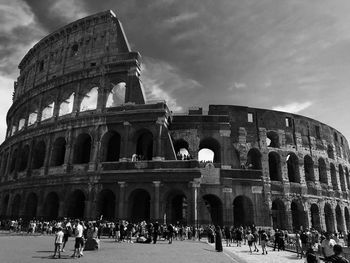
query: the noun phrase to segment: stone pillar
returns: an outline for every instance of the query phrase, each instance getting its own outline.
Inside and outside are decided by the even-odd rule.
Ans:
[[[118,214],[118,218],[120,219],[124,219],[126,215],[124,214],[124,210],[125,194],[125,189],[126,183],[124,182],[118,182],[119,188],[119,199]]]
[[[341,232],[346,233],[347,233],[347,227],[345,217],[344,206],[340,206],[341,210],[341,216],[343,224],[343,231]]]
[[[153,218],[158,221],[161,222],[160,213],[160,186],[161,182],[159,181],[153,181],[154,189],[154,205],[154,214]]]
[[[134,153],[130,153],[129,144],[129,136],[131,125],[129,122],[126,121],[123,123],[125,132],[125,137],[121,139],[121,147],[120,162],[125,162],[131,159],[131,155]]]
[[[191,205],[192,203],[191,210],[191,215],[189,219],[189,224],[198,225],[199,220],[198,216],[199,216],[198,210],[199,210],[198,204],[199,196],[200,182],[195,180],[196,181],[191,182],[191,188],[192,186],[191,192],[191,196],[192,200]]]
[[[292,216],[291,205],[291,201],[287,200],[285,203],[286,213],[286,228],[287,230],[291,230],[292,232],[293,228]]]
[[[338,225],[337,227],[336,212],[336,204],[333,204],[332,202],[331,206],[333,217],[334,224],[333,222],[334,227],[333,232],[336,231],[337,231]]]
[[[44,168],[44,174],[47,175],[50,164],[50,161],[52,153],[52,135],[50,135],[46,145],[46,149],[45,150],[46,152],[44,162],[43,164]]]
[[[157,130],[156,145],[154,153],[154,158],[153,156],[152,160],[164,160],[164,155],[162,151],[162,137],[163,129],[166,128],[167,128],[167,121],[165,117],[159,117],[156,122]]]
[[[306,203],[305,203],[304,207],[305,211],[305,216],[308,218],[305,218],[306,227],[309,228],[311,228],[312,224],[311,219],[312,219],[311,212],[311,208],[310,204]]]
[[[324,207],[324,202],[322,202],[321,204],[320,202],[319,208],[320,222],[320,226],[322,230],[326,230],[327,229],[326,226],[325,216]]]
[[[65,206],[66,202],[64,200],[60,200],[59,202],[59,206],[58,217],[64,217],[66,213],[66,209],[67,210]]]
[[[98,154],[100,146],[100,140],[98,140],[98,131],[96,131],[93,140],[89,165],[89,171],[94,171],[97,167],[98,158]]]
[[[66,148],[64,162],[64,169],[67,169],[67,166],[69,166],[69,164],[73,163],[73,148],[74,148],[72,136],[73,136],[72,128],[70,127],[69,127],[66,132]]]

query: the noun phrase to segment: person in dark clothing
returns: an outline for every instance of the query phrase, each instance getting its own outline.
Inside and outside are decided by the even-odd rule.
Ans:
[[[276,247],[277,247],[279,251],[280,238],[280,234],[278,229],[276,229],[274,237],[274,247],[273,251],[277,250],[276,249]]]
[[[341,255],[343,251],[342,252],[342,247],[340,245],[336,244],[333,248],[334,253],[335,254],[329,257],[328,256],[327,262],[334,263],[349,263],[349,261],[342,256]]]
[[[159,225],[157,221],[156,221],[153,226],[153,244],[156,244],[158,236],[159,230]]]
[[[306,253],[306,263],[316,263],[318,262],[317,257],[313,249],[311,248],[309,248]]]
[[[169,244],[171,244],[173,239],[174,228],[173,228],[172,224],[169,224],[167,228],[168,236]]]
[[[222,242],[222,234],[221,230],[219,226],[216,226],[215,231],[215,248],[217,252],[221,252],[223,251]]]

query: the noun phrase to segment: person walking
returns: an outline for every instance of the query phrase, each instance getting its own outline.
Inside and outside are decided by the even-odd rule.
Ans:
[[[268,254],[266,248],[266,247],[268,240],[268,236],[265,230],[261,230],[261,240],[262,254],[265,255],[263,254]]]
[[[58,253],[58,258],[61,258],[61,247],[63,242],[63,238],[64,234],[61,227],[59,227],[58,230],[55,235],[55,248],[53,257],[54,259],[56,257],[56,253]]]
[[[215,248],[217,252],[221,252],[223,251],[222,240],[222,233],[220,228],[221,227],[217,225],[215,229]]]
[[[153,226],[153,244],[156,244],[159,232],[159,225],[158,221],[156,221]]]
[[[335,254],[333,248],[336,244],[335,240],[332,239],[331,240],[329,232],[325,234],[325,239],[322,241],[321,246],[322,254],[324,257],[326,262],[328,262],[328,259]]]
[[[252,248],[254,237],[254,236],[249,230],[247,233],[247,239],[250,252],[251,255],[252,253]]]
[[[327,262],[334,263],[348,263],[350,262],[341,255],[343,251],[342,248],[342,246],[338,244],[335,244],[333,248],[333,250],[334,254],[327,259]]]

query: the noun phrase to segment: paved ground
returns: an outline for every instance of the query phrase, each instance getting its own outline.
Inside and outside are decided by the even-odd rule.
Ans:
[[[12,236],[0,235],[0,262],[3,263],[64,262],[94,262],[113,263],[117,262],[126,263],[149,263],[186,262],[203,263],[233,263],[232,259],[223,253],[215,252],[213,247],[203,242],[185,241],[174,241],[172,245],[167,244],[167,242],[162,241],[156,244],[118,243],[108,239],[102,239],[100,251],[84,251],[84,257],[76,259],[71,259],[73,244],[73,239],[70,239],[67,245],[67,252],[63,252],[62,259],[52,259],[54,238],[53,236]]]

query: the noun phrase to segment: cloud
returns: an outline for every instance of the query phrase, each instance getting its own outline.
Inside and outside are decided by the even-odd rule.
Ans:
[[[153,58],[144,58],[143,68],[142,70],[141,79],[144,85],[147,101],[158,100],[165,100],[168,104],[169,108],[174,111],[179,112],[184,110],[182,105],[179,102],[177,93],[186,90],[184,89],[191,90],[202,87],[198,81],[186,77],[176,68],[172,65],[163,61],[160,61]]]
[[[7,126],[6,121],[6,113],[10,107],[12,103],[12,97],[14,81],[12,79],[0,75],[0,85],[1,89],[0,96],[0,112],[3,114],[0,114],[0,142],[2,142],[5,138]]]
[[[312,102],[308,101],[302,103],[296,102],[295,102],[285,105],[277,106],[273,107],[273,110],[282,111],[284,112],[297,113],[304,110],[308,108],[312,105]]]
[[[166,19],[164,22],[164,26],[168,27],[172,27],[177,25],[181,23],[188,22],[198,17],[198,13],[196,12],[184,12],[186,13],[181,13],[178,15],[176,15]]]

